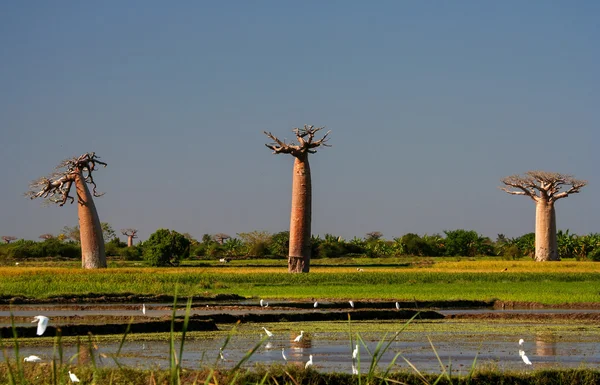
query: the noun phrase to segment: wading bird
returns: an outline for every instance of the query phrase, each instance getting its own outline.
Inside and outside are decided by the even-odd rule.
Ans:
[[[300,335],[297,336],[294,340],[294,342],[299,342],[301,341],[303,337],[304,331],[301,331]]]
[[[354,303],[351,299],[349,302],[349,303],[352,308],[354,308]]]
[[[30,322],[34,323],[36,322],[38,323],[37,328],[37,335],[42,335],[45,331],[47,327],[49,321],[48,317],[41,315],[37,315],[39,316],[35,316],[33,321]]]
[[[313,365],[313,355],[310,355],[308,360],[305,365],[305,369],[309,368],[308,367]]]
[[[268,330],[264,327],[262,327],[267,335],[268,337],[272,337],[273,335],[273,333]]]
[[[526,365],[532,365],[532,363],[526,355],[524,350],[520,349],[519,350],[519,354]],[[522,348],[524,344],[524,340],[520,338],[519,343],[520,348]]]
[[[146,308],[144,303],[142,306],[142,312],[145,316],[146,312]]]
[[[359,348],[358,344],[356,344],[355,349],[353,351],[352,356],[353,360],[357,358],[359,350]]]
[[[317,308],[318,307],[318,303],[319,302],[315,301],[313,306],[315,307],[313,308]]]
[[[397,301],[395,304],[397,310],[400,310],[400,305]]]
[[[67,372],[69,373],[70,380],[73,382],[80,382],[79,378],[73,373],[71,371]]]
[[[264,305],[264,301],[262,298],[260,301],[260,306],[263,307]]]
[[[285,354],[284,348],[282,348],[282,356],[285,361],[287,361],[287,358]]]
[[[43,360],[39,357],[34,355],[30,355],[30,356],[24,358],[24,361],[27,362],[40,362]]]

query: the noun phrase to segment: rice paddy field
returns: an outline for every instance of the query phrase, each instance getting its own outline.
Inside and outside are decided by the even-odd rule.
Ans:
[[[4,362],[0,364],[0,384],[70,384],[69,370],[77,373],[82,383],[97,384],[402,384],[595,384],[600,382],[600,370],[583,362],[597,356],[598,327],[594,317],[582,318],[576,317],[550,318],[458,318],[408,323],[404,326],[395,321],[335,322],[299,322],[241,323],[234,334],[227,332],[233,325],[220,325],[219,332],[181,331],[166,333],[70,337],[14,338],[1,340]],[[204,299],[213,306],[221,298],[236,297],[239,307],[223,304],[218,311],[234,311],[268,312],[257,303],[260,298],[270,302],[276,313],[277,304],[305,302],[311,312],[329,309],[312,309],[312,300],[324,304],[372,303],[374,307],[396,301],[419,303],[465,301],[500,302],[560,309],[591,309],[592,316],[600,307],[600,263],[572,261],[541,263],[526,261],[440,259],[358,259],[313,261],[310,274],[288,274],[285,260],[235,260],[227,264],[211,261],[187,261],[184,266],[173,268],[151,268],[137,262],[111,261],[109,269],[84,271],[74,262],[55,263],[34,261],[0,267],[0,299],[5,303],[24,301],[34,308],[43,302],[48,312],[55,303],[92,303],[103,296],[125,302],[158,296],[163,304],[147,305],[149,313],[141,316],[138,303],[124,307],[123,318],[136,311],[136,321],[141,317],[164,319],[165,296],[204,298],[185,311],[179,306],[178,319],[202,312]],[[516,342],[520,336],[525,337],[535,368],[526,366],[518,355]],[[361,344],[360,375],[351,374],[349,356],[359,339]],[[551,353],[576,360],[567,365],[541,363]],[[44,355],[44,362],[37,364],[23,362],[23,356],[36,353]],[[294,347],[292,342],[299,330],[305,330],[309,337],[302,345]],[[97,305],[90,309],[75,307],[75,319],[86,312],[103,312]],[[262,325],[277,334],[272,341],[261,338]],[[325,370],[340,355],[343,370]],[[465,356],[453,366],[446,350]],[[315,367],[304,368],[308,354],[315,354]],[[282,362],[281,348],[297,361]],[[402,352],[415,363],[404,362],[397,352]],[[232,354],[219,362],[220,350]]]
[[[180,297],[197,296],[215,296],[219,294],[233,294],[248,298],[259,298],[308,300],[314,298],[333,300],[351,299],[356,300],[448,301],[465,300],[531,302],[550,305],[563,304],[587,304],[600,303],[600,263],[569,261],[565,262],[539,263],[527,261],[445,261],[430,263],[419,263],[355,264],[351,266],[319,265],[312,267],[310,274],[287,274],[286,267],[263,263],[256,267],[256,261],[236,261],[231,264],[169,268],[123,267],[91,271],[85,271],[77,267],[47,267],[29,266],[25,263],[15,266],[0,267],[0,297],[7,299],[12,297],[45,298],[94,295],[163,295],[178,292]]]

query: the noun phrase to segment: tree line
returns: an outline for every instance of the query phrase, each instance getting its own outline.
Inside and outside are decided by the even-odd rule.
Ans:
[[[441,234],[423,235],[409,233],[386,240],[381,232],[368,232],[363,238],[356,237],[347,240],[334,234],[314,235],[310,238],[311,258],[381,258],[411,256],[420,257],[477,257],[494,256],[506,259],[535,259],[535,233],[529,233],[512,239],[500,234],[493,240],[472,230],[457,229],[445,231]],[[223,233],[205,234],[198,240],[188,233],[179,233],[173,230],[160,229],[151,235],[148,240],[131,245],[119,239],[110,224],[102,223],[107,241],[104,246],[107,256],[129,260],[145,260],[149,266],[176,266],[187,258],[228,261],[243,258],[286,258],[289,254],[289,231],[271,233],[264,231],[254,231],[231,236]],[[0,245],[0,260],[17,260],[41,258],[55,258],[76,259],[81,257],[81,246],[74,228],[66,227],[62,230],[72,230],[70,237],[67,232],[55,237],[48,233],[41,236],[42,241],[16,240]],[[557,234],[558,251],[562,258],[573,258],[580,260],[600,261],[600,233],[581,235],[559,230]]]

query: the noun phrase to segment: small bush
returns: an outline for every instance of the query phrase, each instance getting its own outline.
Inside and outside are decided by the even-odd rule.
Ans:
[[[590,252],[587,256],[588,259],[592,261],[599,262],[600,262],[600,248],[596,248]]]
[[[181,259],[189,257],[190,245],[190,241],[181,234],[175,231],[166,229],[160,229],[153,233],[147,241],[143,243],[143,258],[152,266],[179,266]]]

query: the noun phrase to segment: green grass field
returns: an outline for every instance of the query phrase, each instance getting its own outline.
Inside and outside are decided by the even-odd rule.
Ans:
[[[141,294],[145,295],[172,294],[177,290],[180,296],[209,296],[219,294],[235,294],[250,298],[293,299],[370,300],[440,301],[447,300],[492,300],[534,302],[554,304],[600,303],[600,264],[589,262],[566,262],[538,263],[527,261],[445,261],[422,264],[401,263],[397,261],[383,265],[364,265],[364,272],[358,272],[355,267],[327,265],[313,267],[310,274],[287,274],[285,266],[276,265],[252,266],[257,261],[239,261],[223,266],[164,268],[128,267],[89,271],[73,267],[41,267],[13,266],[0,268],[0,295],[5,297],[18,296],[37,298],[48,298],[58,296],[79,296],[87,294]]]

